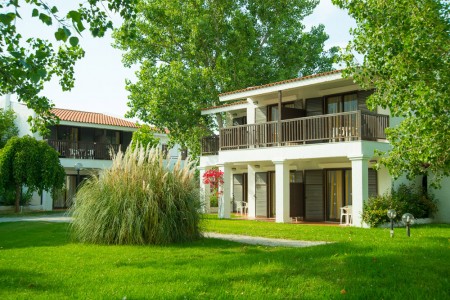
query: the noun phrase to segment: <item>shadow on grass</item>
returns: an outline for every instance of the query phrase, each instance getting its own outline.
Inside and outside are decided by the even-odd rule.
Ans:
[[[64,245],[70,243],[69,232],[69,224],[65,223],[40,222],[34,221],[32,222],[20,222],[0,223],[0,249],[13,249],[18,248],[41,247],[48,247]]]
[[[30,293],[37,292],[41,292],[54,289],[58,289],[58,287],[50,284],[48,281],[42,281],[44,273],[32,271],[19,270],[12,268],[8,269],[0,269],[0,285],[1,287],[0,296],[3,292],[6,296],[12,292],[16,293],[19,292],[26,292]],[[9,297],[5,296],[6,297],[2,299],[7,299]]]

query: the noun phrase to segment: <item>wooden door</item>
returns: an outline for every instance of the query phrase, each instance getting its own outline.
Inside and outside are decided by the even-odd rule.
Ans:
[[[304,191],[303,186],[303,172],[301,171],[290,172],[290,218],[304,218],[304,199],[303,195]]]
[[[236,212],[237,210],[237,203],[244,200],[243,195],[244,191],[243,184],[243,174],[234,174],[233,177],[233,212]]]
[[[258,172],[256,173],[255,174],[255,213],[256,217],[267,217],[267,212],[268,180],[268,173],[266,172]]]
[[[305,173],[305,220],[310,221],[324,221],[325,214],[324,213],[324,204],[323,181],[324,177],[323,170],[306,170]]]

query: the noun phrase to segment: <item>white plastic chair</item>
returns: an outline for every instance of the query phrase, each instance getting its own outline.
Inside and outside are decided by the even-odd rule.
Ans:
[[[237,201],[236,204],[236,208],[238,213],[243,214],[247,214],[248,210],[247,203],[243,201]]]
[[[345,206],[341,207],[340,224],[343,225],[343,218],[345,215],[345,225],[351,225],[352,223],[352,205],[347,205],[349,206]]]

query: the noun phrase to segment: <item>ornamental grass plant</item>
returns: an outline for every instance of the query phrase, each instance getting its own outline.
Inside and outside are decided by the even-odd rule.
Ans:
[[[199,194],[194,174],[195,170],[191,161],[187,160],[183,163],[179,158],[173,167],[169,169],[169,161],[164,159],[162,151],[156,148],[138,146],[133,148],[129,147],[125,153],[119,151],[113,158],[112,167],[101,172],[99,176],[93,176],[84,183],[77,193],[75,202],[70,211],[73,217],[71,228],[74,238],[80,242],[102,244],[157,244],[161,245],[170,243],[191,241],[201,237],[200,222],[200,209]]]

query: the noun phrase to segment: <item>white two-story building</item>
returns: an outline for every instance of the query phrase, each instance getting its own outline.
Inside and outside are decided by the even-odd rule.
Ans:
[[[125,151],[131,141],[133,132],[139,127],[133,122],[99,113],[55,108],[51,110],[60,120],[60,124],[50,127],[50,135],[46,137],[32,132],[27,121],[28,117],[35,115],[34,111],[30,110],[24,104],[12,101],[7,96],[0,100],[0,108],[13,110],[17,116],[15,122],[19,130],[19,136],[30,135],[39,140],[44,140],[59,153],[60,161],[66,172],[66,179],[64,188],[57,196],[44,192],[42,196],[34,195],[28,208],[34,210],[42,210],[63,209],[70,206],[76,191],[77,185],[81,183],[83,179],[93,174],[98,174],[99,170],[108,168],[112,165],[111,154],[120,150]],[[154,132],[155,137],[159,139],[160,146],[166,153],[172,164],[177,160],[180,154],[182,159],[186,158],[187,153],[181,150],[178,145],[170,149],[167,147],[168,141],[167,133]]]
[[[222,188],[223,203],[218,217],[229,218],[231,211],[236,210],[236,203],[244,203],[249,218],[274,218],[276,222],[289,222],[293,219],[318,222],[340,222],[342,207],[351,206],[354,227],[363,225],[361,215],[364,202],[372,195],[382,194],[406,179],[394,182],[386,169],[382,167],[377,172],[373,167],[379,159],[374,150],[387,151],[390,147],[383,130],[389,126],[395,126],[399,120],[390,117],[387,110],[368,111],[366,100],[372,91],[363,91],[350,79],[343,78],[340,70],[288,80],[225,93],[219,96],[223,105],[202,110],[202,114],[226,113],[225,127],[220,129],[217,135],[203,138],[200,165],[200,176],[209,169],[217,167],[224,172],[224,184]],[[443,180],[442,189],[434,192],[439,200],[439,213],[434,217],[438,221],[450,222],[450,180]],[[201,183],[203,192],[207,194],[210,188]]]

